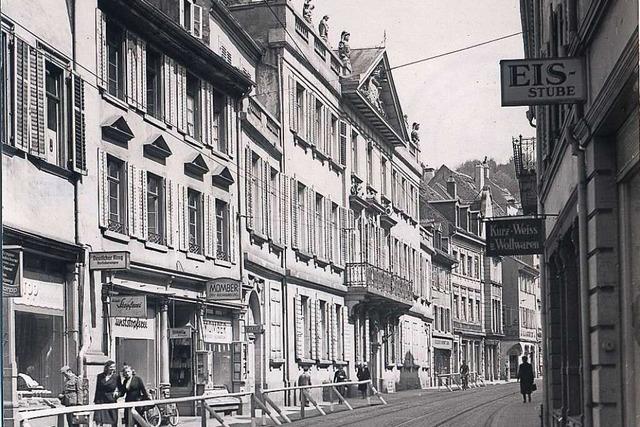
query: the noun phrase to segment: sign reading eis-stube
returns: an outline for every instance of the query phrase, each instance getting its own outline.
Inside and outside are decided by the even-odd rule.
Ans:
[[[542,218],[525,218],[518,217],[514,218],[505,218],[493,219],[487,222],[486,229],[486,241],[487,247],[486,252],[486,256],[518,255],[537,254],[542,253],[544,240],[544,223]]]
[[[578,103],[586,100],[586,89],[584,69],[584,63],[582,58],[572,57],[562,57],[564,58],[500,60],[502,106],[522,106]]]

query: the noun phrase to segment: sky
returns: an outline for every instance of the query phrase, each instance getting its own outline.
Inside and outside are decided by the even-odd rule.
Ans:
[[[535,136],[535,129],[530,126],[525,116],[526,107],[500,107],[499,60],[523,57],[522,35],[510,38],[441,58],[394,70],[393,75],[404,113],[409,116],[409,122],[420,122],[421,161],[437,169],[443,163],[455,167],[466,160],[487,156],[499,162],[506,162],[512,154],[511,136]],[[347,30],[351,33],[350,48],[374,47],[382,44],[386,30],[386,49],[392,67],[419,59],[429,57],[521,31],[519,1],[511,0],[314,0],[313,20],[315,27],[324,14],[329,15],[331,46],[337,47],[341,30]],[[301,12],[303,0],[295,0],[294,4]]]

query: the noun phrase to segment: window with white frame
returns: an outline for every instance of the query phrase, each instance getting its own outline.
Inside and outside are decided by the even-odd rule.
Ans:
[[[354,131],[352,131],[351,136],[351,165],[354,173],[358,175],[358,133]]]
[[[199,141],[201,137],[201,119],[200,96],[200,80],[196,77],[190,74],[187,74],[186,89],[186,116],[187,134]]]
[[[62,167],[66,167],[66,147],[64,135],[65,135],[64,79],[63,69],[46,60],[45,69],[46,122],[45,139],[45,144],[46,158],[48,162]]]
[[[184,28],[192,35],[197,38],[202,38],[202,24],[203,20],[202,13],[202,7],[196,4],[195,0],[180,0],[180,25]]]
[[[107,20],[106,25],[107,70],[107,90],[109,94],[118,98],[124,100],[125,96],[125,73],[124,48],[125,32],[123,28],[111,20]]]
[[[219,152],[227,154],[229,149],[226,132],[227,132],[227,127],[226,123],[227,119],[227,111],[226,107],[227,103],[227,96],[220,92],[214,89],[213,117],[214,135],[215,143],[214,145]]]
[[[229,204],[223,200],[215,199],[216,231],[216,258],[219,259],[229,261],[230,259],[230,247]]]
[[[147,48],[146,53],[146,72],[147,104],[147,113],[160,120],[163,116],[162,79],[162,55],[156,51],[150,48]]]
[[[148,240],[153,243],[160,244],[165,244],[165,239],[164,225],[165,220],[164,215],[164,185],[163,178],[147,172],[147,220]]]
[[[325,253],[325,217],[324,206],[325,204],[324,199],[321,194],[316,193],[315,202],[315,224],[316,228],[315,235],[315,255],[317,255],[321,258],[326,259],[328,254]]]
[[[283,342],[282,331],[282,293],[279,287],[272,287],[270,290],[270,303],[269,307],[270,311],[270,321],[271,325],[270,332],[270,341],[271,359],[282,359],[283,355],[282,346]]]
[[[331,342],[330,332],[329,317],[328,304],[324,301],[320,300],[319,302],[320,320],[319,318],[320,326],[320,334],[322,346],[320,350],[321,358],[327,360],[331,360],[330,349],[330,340]]]
[[[201,193],[192,189],[188,189],[188,198],[187,202],[188,212],[188,234],[189,252],[198,254],[202,253],[203,229],[203,209],[201,201],[202,197]]]
[[[124,162],[112,156],[108,156],[107,159],[108,205],[108,229],[115,232],[123,234],[127,234],[126,217],[126,171]]]

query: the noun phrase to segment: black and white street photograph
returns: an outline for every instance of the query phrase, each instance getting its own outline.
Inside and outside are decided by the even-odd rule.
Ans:
[[[629,0],[0,0],[0,130],[2,297],[0,301],[2,423],[6,427],[448,427],[640,427],[640,168],[639,1]]]

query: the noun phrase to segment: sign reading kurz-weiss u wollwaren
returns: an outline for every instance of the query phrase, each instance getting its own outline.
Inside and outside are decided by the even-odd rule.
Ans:
[[[236,279],[230,278],[217,278],[206,283],[206,299],[209,301],[232,300],[242,300],[242,282]]]
[[[487,222],[486,227],[486,255],[491,256],[514,255],[539,254],[543,252],[543,247],[545,235],[544,230],[544,223],[542,218],[525,218],[518,217],[514,218],[505,218],[493,219]]]
[[[568,104],[586,101],[586,84],[583,59],[575,57],[562,57],[564,58],[500,60],[502,106],[522,106],[556,104]]]

